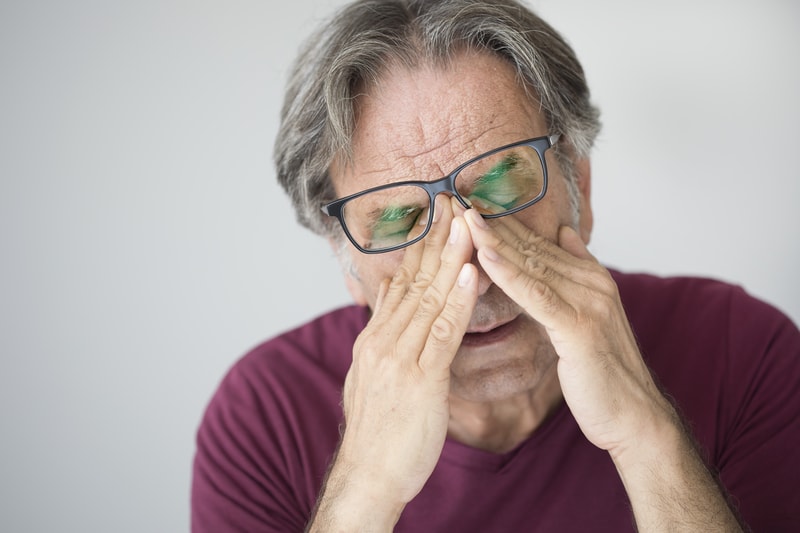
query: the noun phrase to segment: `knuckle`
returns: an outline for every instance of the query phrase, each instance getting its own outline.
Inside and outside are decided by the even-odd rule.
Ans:
[[[523,264],[523,270],[529,272],[534,272],[536,269],[539,263],[534,253],[529,250],[522,251],[524,257]]]
[[[556,271],[544,262],[538,259],[536,255],[530,254],[526,254],[523,265],[523,272],[527,273],[530,277],[549,283],[553,282],[557,276]]]
[[[431,285],[426,288],[421,297],[421,307],[429,309],[440,309],[443,305],[445,298],[439,289],[434,285]]]
[[[354,362],[365,360],[369,361],[375,358],[381,350],[379,342],[373,334],[362,334],[356,340],[353,347],[353,358]]]
[[[597,277],[598,279],[598,286],[601,292],[606,295],[616,298],[618,294],[618,288],[614,280],[608,273],[604,271],[599,272]]]
[[[426,287],[430,285],[433,280],[433,276],[429,273],[422,269],[421,269],[415,273],[414,278],[414,284],[422,287]]]
[[[595,318],[604,323],[613,316],[616,305],[615,298],[611,295],[603,292],[599,292],[586,299],[590,311]]]
[[[434,322],[431,327],[430,336],[431,340],[437,345],[441,346],[451,344],[458,330],[458,327],[454,319],[446,314],[441,314]]]
[[[537,249],[534,243],[524,238],[516,237],[512,243],[508,244],[517,252],[530,257],[536,255]]]
[[[395,286],[405,286],[411,283],[411,281],[415,278],[415,274],[406,264],[401,264],[393,274],[391,284]]]
[[[546,253],[546,248],[545,246],[546,240],[527,228],[526,231],[516,239],[515,245],[518,250],[524,253],[539,254]]]
[[[444,299],[437,289],[431,286],[421,294],[419,304],[414,314],[413,321],[424,324],[430,324],[435,321],[435,317],[439,314],[442,307]]]
[[[530,275],[539,279],[548,280],[552,278],[553,272],[547,265],[547,264],[535,257],[526,257],[525,266]]]
[[[559,307],[558,296],[548,284],[543,279],[528,277],[526,282],[527,284],[527,288],[534,296],[546,312],[551,313],[556,311]]]
[[[538,250],[542,252],[546,251],[547,244],[551,244],[544,237],[535,233],[531,230],[528,230],[524,237],[526,242],[530,248]]]

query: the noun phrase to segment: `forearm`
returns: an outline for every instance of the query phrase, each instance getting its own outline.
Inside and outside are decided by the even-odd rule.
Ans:
[[[326,532],[391,532],[404,508],[403,504],[393,502],[391,496],[360,475],[353,466],[348,466],[345,460],[338,452],[326,477],[316,508],[306,529],[308,533]]]
[[[342,439],[320,496],[308,531],[392,531],[406,505],[420,492],[435,468],[445,442],[449,420],[450,366],[459,348],[478,298],[478,272],[469,261],[473,250],[466,222],[453,214],[452,200],[436,198],[437,217],[425,239],[405,250],[401,264],[394,276],[381,284],[373,309],[373,316],[356,341],[353,350],[353,361],[345,380],[342,401],[345,423]]]
[[[658,426],[642,432],[641,440],[612,456],[630,500],[638,530],[644,532],[668,531],[685,532],[741,532],[743,528],[729,505],[722,489],[704,463],[691,437],[675,414],[673,419],[664,421]]]

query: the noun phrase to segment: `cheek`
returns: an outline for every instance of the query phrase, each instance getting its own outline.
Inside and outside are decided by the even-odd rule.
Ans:
[[[564,225],[573,226],[575,222],[572,203],[565,179],[560,173],[554,172],[550,179],[547,193],[544,199],[522,213],[524,223],[538,234],[555,241],[557,237],[559,227]]]
[[[557,211],[560,225],[567,225],[574,226],[575,222],[575,210],[574,199],[570,192],[570,188],[565,178],[559,176],[557,181],[558,189],[558,197],[555,203],[555,207]]]
[[[357,251],[353,252],[358,256],[353,258],[353,262],[358,278],[357,282],[359,283],[370,308],[374,308],[378,295],[381,283],[386,279],[390,279],[394,274],[401,263],[404,251],[400,251],[373,255],[362,254]]]

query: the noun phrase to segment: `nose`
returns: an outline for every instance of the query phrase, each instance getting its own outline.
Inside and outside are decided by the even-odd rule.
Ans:
[[[471,263],[476,266],[478,274],[478,295],[479,297],[485,294],[491,286],[493,282],[489,277],[480,264],[477,257],[477,251],[473,251],[471,259]]]
[[[478,261],[477,254],[477,250],[473,249],[470,261],[474,266],[475,264],[478,274],[478,295],[479,297],[486,293],[493,283]],[[463,216],[465,212],[465,209],[454,195],[450,196],[451,207],[455,216]]]

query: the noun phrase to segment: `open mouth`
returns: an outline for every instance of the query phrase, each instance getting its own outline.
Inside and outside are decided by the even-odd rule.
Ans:
[[[512,320],[485,331],[475,332],[470,332],[465,334],[462,340],[462,346],[482,346],[492,344],[503,340],[515,333],[521,323],[521,315]]]

